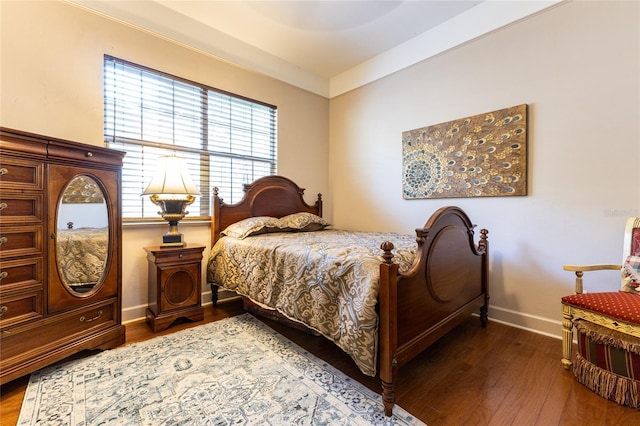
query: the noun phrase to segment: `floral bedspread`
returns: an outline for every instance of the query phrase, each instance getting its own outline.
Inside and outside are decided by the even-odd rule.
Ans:
[[[394,261],[399,264],[400,271],[408,269],[413,261],[417,245],[414,236],[389,233],[369,233],[334,230],[325,230],[314,232],[261,234],[241,239],[230,237],[222,237],[212,249],[207,268],[208,281],[248,297],[258,304],[275,309],[289,318],[303,323],[331,340],[350,355],[363,373],[372,376],[376,374],[378,335],[378,318],[376,309],[379,287],[379,265],[382,261],[380,245],[385,241],[391,241],[395,245]]]
[[[102,276],[108,252],[108,228],[94,228],[62,229],[57,232],[57,257],[59,270],[65,283],[72,287],[99,283]]]

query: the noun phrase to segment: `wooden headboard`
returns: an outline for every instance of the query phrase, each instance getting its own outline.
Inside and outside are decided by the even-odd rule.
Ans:
[[[211,248],[220,237],[220,232],[231,224],[250,217],[260,216],[283,217],[290,214],[300,212],[309,212],[322,217],[322,197],[319,193],[314,205],[310,205],[305,202],[303,197],[305,189],[300,187],[290,179],[282,176],[274,175],[260,178],[250,184],[244,184],[244,197],[237,204],[226,204],[219,196],[217,187],[213,187],[211,226]]]

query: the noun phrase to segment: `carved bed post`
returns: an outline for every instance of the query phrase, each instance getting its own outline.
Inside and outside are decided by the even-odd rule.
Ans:
[[[317,210],[317,215],[322,217],[323,211],[323,205],[322,194],[320,193],[317,194],[317,199],[315,203],[315,206]]]
[[[213,187],[212,192],[212,206],[211,229],[211,249],[219,237],[220,227],[220,211],[222,200],[219,196],[219,187]],[[218,296],[218,286],[214,282],[210,283],[212,294],[212,302],[213,306],[217,306]]]
[[[397,299],[398,265],[394,263],[392,251],[395,245],[387,241],[381,244],[384,262],[380,264],[380,287],[379,291],[380,327],[379,335],[380,355],[380,375],[383,390],[382,397],[386,416],[391,416],[393,407],[395,403],[395,385],[397,374],[397,361],[396,357],[397,345]]]
[[[488,229],[481,229],[480,234],[480,240],[478,244],[479,251],[484,251],[482,267],[482,290],[484,294],[484,305],[480,309],[480,320],[482,328],[486,328],[488,320],[488,305],[490,297],[489,294],[489,285],[488,281],[489,271],[489,254]]]

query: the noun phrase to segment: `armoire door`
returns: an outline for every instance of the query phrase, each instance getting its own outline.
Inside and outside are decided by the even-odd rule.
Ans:
[[[49,164],[48,176],[49,211],[48,266],[49,280],[47,308],[50,313],[69,309],[112,297],[116,297],[118,293],[118,259],[116,248],[119,243],[116,231],[119,219],[117,208],[118,186],[118,176],[116,171],[95,169],[54,164]]]

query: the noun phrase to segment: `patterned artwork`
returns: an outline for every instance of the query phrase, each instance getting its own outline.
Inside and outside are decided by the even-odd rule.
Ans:
[[[66,363],[59,363],[32,374],[25,395],[17,426],[44,425],[263,425],[425,425],[396,404],[391,418],[385,417],[380,396],[290,341],[248,313],[102,352]]]
[[[527,194],[527,104],[516,106],[404,132],[402,136],[403,158],[403,198],[408,199],[476,197],[489,196],[518,196]]]
[[[100,228],[58,229],[56,243],[58,270],[63,282],[72,288],[91,287],[101,280],[108,259],[109,241],[109,232],[108,227]]]
[[[96,182],[91,177],[79,175],[73,178],[69,184],[65,188],[62,198],[62,203],[76,204],[83,203],[104,203],[104,197],[100,188]]]

